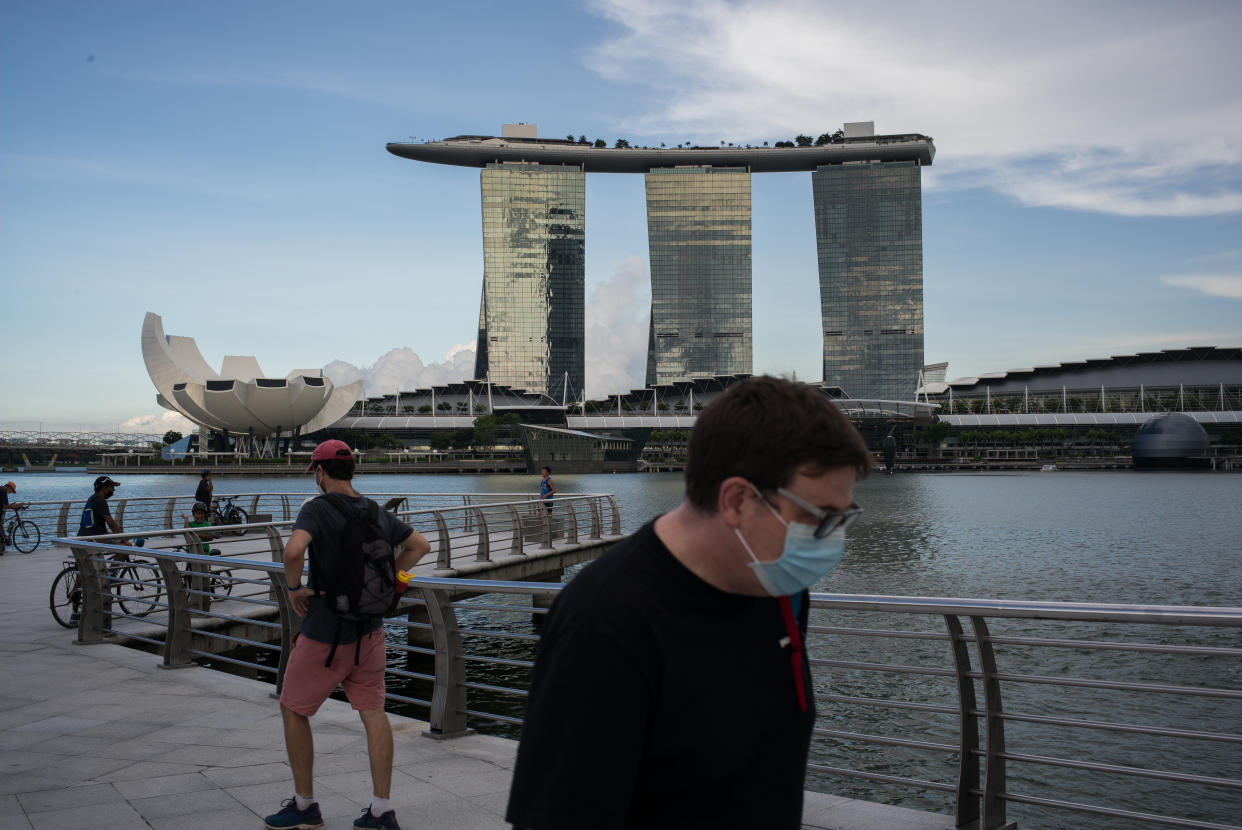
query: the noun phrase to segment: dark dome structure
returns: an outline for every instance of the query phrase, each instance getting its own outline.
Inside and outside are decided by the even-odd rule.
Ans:
[[[1181,413],[1164,413],[1155,416],[1143,423],[1136,432],[1133,444],[1133,459],[1136,468],[1182,468],[1207,466],[1210,440],[1205,430],[1192,416]]]

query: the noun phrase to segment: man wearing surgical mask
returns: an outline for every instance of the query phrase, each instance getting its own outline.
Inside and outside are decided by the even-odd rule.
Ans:
[[[760,376],[733,384],[700,413],[687,449],[686,501],[615,546],[571,581],[556,600],[544,625],[506,817],[515,827],[536,830],[564,828],[799,828],[808,748],[815,711],[809,664],[803,644],[808,614],[807,592],[842,560],[845,529],[861,511],[853,501],[854,483],[871,470],[872,457],[856,430],[818,387]]]

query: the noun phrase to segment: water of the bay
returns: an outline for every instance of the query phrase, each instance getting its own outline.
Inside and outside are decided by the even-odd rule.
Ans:
[[[1128,471],[934,474],[875,476],[858,484],[856,499],[867,511],[850,530],[844,562],[816,588],[828,592],[1177,605],[1242,606],[1242,477],[1236,474]],[[1242,777],[1242,756],[1231,744],[1189,739],[1159,739],[1106,730],[1072,729],[1015,721],[1006,725],[1008,751],[1224,777]],[[1012,763],[1008,791],[1221,822],[1235,821],[1240,801],[1230,788],[1186,785],[1105,773],[1082,773],[1044,764]],[[1218,722],[1219,712],[1236,712],[1236,704],[1214,699],[1010,683],[1002,685],[1007,712],[1237,733],[1239,724]],[[1239,689],[1242,673],[1236,660],[1190,655],[1171,658],[1138,652],[1115,654],[1077,649],[997,648],[1003,672]],[[813,761],[825,765],[955,784],[956,754],[821,738],[813,745]],[[956,715],[821,702],[819,728],[956,744]],[[554,475],[560,491],[615,493],[627,532],[681,500],[680,475]],[[818,692],[957,706],[956,688],[951,679],[822,667],[815,671]],[[992,633],[1242,647],[1240,633],[1146,627],[1014,621],[994,624]],[[813,657],[950,668],[946,642],[818,634],[809,639]],[[481,493],[534,492],[538,479],[520,475],[388,475],[358,477],[362,492]],[[951,794],[834,776],[810,775],[808,788],[923,809],[951,812]],[[1150,825],[1015,804],[1008,811],[1023,827],[1117,829]],[[85,498],[92,477],[84,474],[24,474],[15,476],[21,499]],[[813,624],[871,628],[888,627],[944,633],[939,618],[816,613]],[[216,493],[309,492],[308,479],[218,476]],[[191,494],[196,476],[131,475],[121,478],[126,496]],[[471,699],[471,708],[494,712],[492,701]],[[528,614],[510,623],[516,630],[531,631]],[[524,679],[505,676],[491,681],[523,687]],[[530,656],[529,646],[517,644],[510,656]]]

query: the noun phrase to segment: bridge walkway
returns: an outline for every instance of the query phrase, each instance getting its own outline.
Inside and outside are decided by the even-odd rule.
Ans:
[[[292,794],[279,714],[267,683],[199,667],[164,671],[155,655],[113,644],[76,645],[73,633],[56,625],[47,608],[48,587],[62,560],[54,551],[0,558],[0,787],[0,830],[131,830],[135,829],[226,830],[261,826],[261,819]],[[422,738],[427,722],[393,715],[396,742],[393,799],[406,825],[443,830],[501,830],[516,746],[514,741],[476,734],[443,742]],[[315,719],[317,795],[328,827],[348,827],[370,800],[368,764],[361,725],[347,703],[329,700]],[[949,818],[809,792],[803,826],[817,830],[867,830],[900,827],[910,830],[940,830],[952,822]]]

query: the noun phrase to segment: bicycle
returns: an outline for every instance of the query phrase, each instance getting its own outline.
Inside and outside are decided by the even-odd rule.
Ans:
[[[244,524],[248,522],[248,515],[245,510],[233,504],[233,497],[227,497],[214,503],[210,520],[212,525],[225,525]],[[236,535],[241,536],[247,532],[243,527],[232,531]]]
[[[22,517],[20,511],[25,508],[14,507],[14,517],[9,521],[4,530],[7,545],[11,545],[22,553],[29,553],[34,551],[38,546],[41,540],[41,533],[38,526],[34,522]]]
[[[114,559],[117,564],[109,566],[106,578],[109,590],[122,615],[137,618],[145,617],[153,611],[164,593],[162,577],[158,569]],[[76,628],[82,604],[82,590],[79,568],[74,560],[66,560],[66,565],[53,580],[49,600],[51,612],[57,623],[66,628]],[[147,572],[149,576],[145,581],[139,572]]]
[[[217,568],[213,567],[209,573],[208,586],[207,590],[211,593],[213,599],[222,599],[232,594],[234,584],[232,570],[226,567]],[[220,551],[212,549],[205,555],[220,556]],[[182,552],[187,552],[187,547],[179,546],[175,549]],[[194,575],[187,570],[184,574],[188,577]],[[188,551],[196,553],[201,553],[201,551]]]

